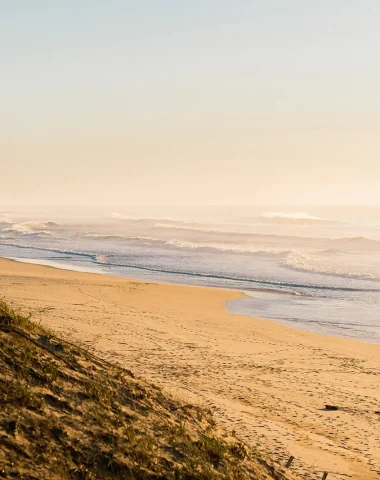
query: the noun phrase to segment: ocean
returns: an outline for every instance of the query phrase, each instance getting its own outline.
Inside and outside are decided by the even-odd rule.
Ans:
[[[274,320],[292,327],[324,334],[353,338],[372,343],[380,343],[380,207],[226,207],[195,208],[132,207],[56,209],[16,209],[0,211],[0,256],[68,269],[129,277],[150,281],[220,287],[238,290],[246,293],[246,298],[227,302],[229,312]]]

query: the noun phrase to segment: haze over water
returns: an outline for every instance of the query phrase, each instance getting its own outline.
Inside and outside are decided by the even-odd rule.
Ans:
[[[256,207],[163,208],[140,208],[46,209],[19,209],[0,212],[0,256],[21,259],[48,265],[163,282],[223,287],[244,291],[250,298],[229,302],[227,307],[231,312],[271,319],[302,329],[380,343],[380,207]]]

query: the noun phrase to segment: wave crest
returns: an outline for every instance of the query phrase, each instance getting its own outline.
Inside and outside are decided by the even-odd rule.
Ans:
[[[27,222],[16,223],[7,228],[2,231],[6,232],[19,233],[26,235],[30,234],[39,235],[46,235],[50,236],[52,234],[47,229],[52,229],[60,226],[58,223],[52,222],[27,221]]]
[[[369,265],[365,265],[351,264],[348,262],[338,264],[331,262],[331,257],[327,263],[323,257],[319,257],[298,252],[290,252],[281,263],[282,266],[298,271],[340,277],[367,280],[380,280],[380,269],[370,271]],[[332,251],[323,251],[327,256],[331,255]]]
[[[304,212],[292,212],[288,213],[284,212],[264,212],[258,217],[263,221],[270,223],[276,223],[299,224],[311,224],[318,223],[316,224],[327,223],[337,223],[334,221],[324,220],[324,219],[314,216]]]

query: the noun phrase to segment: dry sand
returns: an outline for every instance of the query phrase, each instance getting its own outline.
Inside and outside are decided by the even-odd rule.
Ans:
[[[380,416],[374,412],[380,410],[380,346],[299,331],[269,321],[228,314],[223,302],[238,297],[238,293],[232,291],[197,287],[152,284],[121,278],[66,271],[0,259],[0,296],[31,313],[46,326],[89,345],[105,358],[117,361],[140,376],[164,387],[170,392],[189,401],[214,408],[217,421],[283,465],[291,454],[296,458],[291,469],[305,479],[321,479],[323,470],[329,471],[328,480],[348,478],[371,480],[380,477]],[[323,409],[325,404],[342,406],[341,410],[329,412]]]

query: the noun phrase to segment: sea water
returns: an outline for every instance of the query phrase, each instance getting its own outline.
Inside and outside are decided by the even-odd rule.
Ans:
[[[247,298],[228,302],[227,307],[231,312],[270,319],[298,328],[326,334],[355,338],[369,342],[380,343],[380,207],[244,207],[173,208],[125,207],[79,209],[16,209],[0,212],[0,256],[70,269],[116,275],[153,281],[229,288],[246,292]]]

